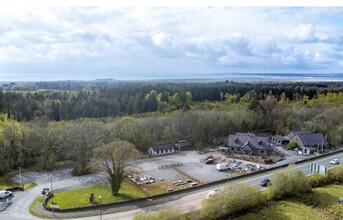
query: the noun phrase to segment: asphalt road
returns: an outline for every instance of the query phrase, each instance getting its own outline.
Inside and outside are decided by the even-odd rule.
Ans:
[[[180,199],[144,208],[123,212],[110,214],[103,216],[102,220],[117,219],[131,219],[133,215],[139,212],[157,210],[163,208],[169,208],[176,209],[182,213],[188,212],[193,210],[197,210],[201,208],[201,202],[206,196],[210,189],[203,189],[203,190],[181,197]],[[44,181],[40,182],[38,186],[22,192],[15,192],[13,197],[11,199],[11,205],[4,211],[0,213],[0,220],[16,220],[39,219],[34,217],[29,213],[28,208],[30,204],[36,196],[40,195],[42,188],[50,188],[51,183],[48,180],[49,174],[47,174]],[[70,189],[77,188],[81,186],[90,185],[104,181],[104,173],[98,173],[81,177],[72,177],[67,179],[59,178],[60,176],[56,174],[53,174],[53,184],[54,190],[65,189]],[[270,179],[274,171],[269,172],[239,180],[239,182],[244,182],[261,188],[259,184],[262,180],[266,178]],[[337,154],[311,161],[329,167],[335,166],[330,164],[331,159],[337,158],[343,163],[343,153],[337,153]],[[304,163],[297,166],[297,168],[307,174],[309,174],[309,163]],[[94,217],[79,218],[83,220],[94,220],[99,219],[99,216],[92,216]],[[217,186],[220,187],[226,186],[229,184],[238,184],[237,180]]]

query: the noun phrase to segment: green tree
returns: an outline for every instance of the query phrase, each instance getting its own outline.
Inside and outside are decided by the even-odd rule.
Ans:
[[[96,149],[96,153],[99,159],[101,159],[101,163],[105,169],[106,174],[107,173],[108,177],[111,187],[112,195],[117,195],[120,188],[122,182],[126,175],[125,173],[125,169],[127,166],[129,161],[137,156],[137,151],[134,145],[129,142],[120,140],[116,140],[108,144],[102,146]]]

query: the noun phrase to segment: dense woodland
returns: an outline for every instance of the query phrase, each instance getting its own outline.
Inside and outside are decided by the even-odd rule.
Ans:
[[[9,84],[3,86],[0,92],[0,174],[20,166],[27,167],[34,166],[43,169],[53,169],[59,161],[70,160],[78,160],[80,173],[90,172],[94,149],[117,139],[129,141],[144,153],[149,146],[154,144],[175,142],[180,139],[188,139],[198,147],[212,144],[214,137],[226,137],[229,133],[249,131],[273,134],[284,134],[295,129],[306,129],[327,135],[330,144],[334,147],[341,145],[343,141],[343,98],[342,83],[327,82],[323,83],[261,83],[255,84],[228,82],[208,83],[169,83],[127,82],[46,82],[42,83]]]

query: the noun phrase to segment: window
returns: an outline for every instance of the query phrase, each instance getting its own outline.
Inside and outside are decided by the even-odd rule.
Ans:
[[[233,151],[236,149],[233,147],[230,149]]]
[[[263,154],[264,152],[264,150],[261,150],[260,153]]]

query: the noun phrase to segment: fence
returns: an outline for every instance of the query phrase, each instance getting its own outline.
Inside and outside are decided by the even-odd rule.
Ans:
[[[158,166],[158,169],[173,168],[178,166],[182,166],[184,164],[181,162],[176,162],[178,163],[174,163],[161,165]]]
[[[284,164],[279,166],[247,174],[217,181],[208,183],[201,185],[193,187],[182,189],[176,191],[170,192],[163,194],[143,198],[128,200],[105,204],[102,204],[101,207],[106,208],[121,207],[125,206],[129,204],[133,206],[141,207],[148,206],[165,202],[181,198],[182,196],[202,190],[207,189],[211,189],[211,188],[220,184],[226,183],[230,181],[238,180],[254,176],[284,167],[288,167],[288,164]],[[84,211],[95,210],[99,209],[100,205],[93,205],[91,206],[81,207],[77,208],[65,209],[54,208],[54,212],[61,212],[68,213],[66,212]],[[311,158],[300,161],[295,162],[295,164],[307,163],[313,160],[331,155],[339,152],[343,152],[343,147],[342,149],[332,152]],[[52,209],[45,206],[43,206],[47,211],[52,211]],[[46,205],[49,199],[46,198]]]
[[[173,169],[177,170],[176,171],[190,179],[194,180],[192,181],[199,183],[197,184],[202,184],[202,182],[198,179],[190,175],[177,167],[173,167]]]

